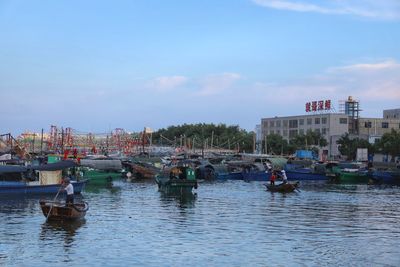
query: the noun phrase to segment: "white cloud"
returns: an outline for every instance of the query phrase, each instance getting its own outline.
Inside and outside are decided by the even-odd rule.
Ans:
[[[400,101],[400,63],[390,59],[372,63],[361,63],[331,68],[328,69],[321,74],[298,81],[286,84],[267,84],[257,83],[253,85],[253,90],[273,95],[273,98],[278,101],[283,101],[294,102],[298,101],[322,99],[329,98],[344,99],[350,95],[362,100],[371,102],[378,101]],[[277,94],[273,92],[283,92]]]
[[[197,95],[201,95],[206,96],[218,94],[223,92],[229,88],[231,88],[235,82],[241,79],[241,75],[240,75],[236,73],[224,73],[220,74],[210,75],[200,81],[200,90]]]
[[[333,68],[329,71],[334,72],[360,72],[369,71],[373,72],[380,71],[395,70],[399,68],[400,68],[400,64],[393,60],[389,59],[381,62],[371,63],[362,63],[345,66]]]
[[[175,89],[187,83],[188,79],[187,77],[183,76],[161,76],[163,77],[158,77],[149,82],[148,82],[146,87],[152,89],[159,91],[167,91]]]
[[[312,12],[326,14],[351,15],[370,18],[390,20],[396,20],[400,19],[400,1],[396,0],[334,0],[336,1],[328,0],[317,1],[309,0],[296,1],[290,0],[251,0],[256,4],[264,7],[283,10],[287,10],[299,12]]]

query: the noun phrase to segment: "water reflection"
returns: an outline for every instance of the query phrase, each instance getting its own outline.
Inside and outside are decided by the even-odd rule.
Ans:
[[[41,228],[41,232],[39,238],[42,241],[52,241],[58,243],[58,241],[62,242],[66,251],[72,246],[75,241],[75,236],[78,231],[78,229],[85,225],[86,221],[85,219],[74,221],[48,221],[42,224]]]
[[[101,193],[105,191],[107,191],[111,193],[118,193],[121,189],[121,187],[120,186],[113,183],[109,183],[111,184],[99,185],[91,185],[89,184],[86,186],[84,191],[90,193]]]
[[[160,192],[160,198],[163,203],[177,203],[180,208],[194,208],[197,197],[197,193],[188,193],[184,194],[178,193],[172,194],[174,193],[168,193]]]
[[[76,201],[83,197],[91,205],[85,220],[73,222],[46,222],[39,205],[40,197],[19,197],[0,199],[0,265],[21,266],[123,266],[128,262],[135,266],[176,266],[181,265],[222,266],[399,266],[400,231],[398,225],[400,218],[400,187],[383,188],[366,186],[301,183],[301,193],[280,194],[268,192],[262,182],[229,181],[225,182],[205,182],[199,187],[198,194],[167,194],[157,191],[157,185],[151,181],[129,183],[121,181],[116,188],[97,187],[99,193],[85,192],[80,196],[76,196]],[[48,195],[47,199],[52,200],[55,195]]]

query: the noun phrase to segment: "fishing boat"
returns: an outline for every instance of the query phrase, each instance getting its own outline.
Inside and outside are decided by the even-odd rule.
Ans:
[[[330,181],[335,183],[350,184],[367,184],[371,178],[371,174],[368,170],[362,163],[344,162],[331,162],[326,165],[326,170],[327,170],[326,174]]]
[[[195,171],[188,166],[176,166],[172,167],[165,167],[161,173],[156,176],[156,182],[160,191],[166,193],[177,193],[179,194],[192,193],[193,188],[197,188],[198,185],[195,176]]]
[[[311,162],[307,164],[305,163],[308,161],[297,161],[298,162],[293,163],[287,163],[284,168],[286,172],[286,174],[289,180],[294,180],[301,181],[305,180],[316,181],[321,181],[328,180],[328,178],[326,174],[326,168],[324,164],[314,164]],[[296,163],[300,162],[304,164],[300,164]]]
[[[126,171],[128,177],[128,172],[135,179],[141,180],[144,179],[154,179],[156,175],[159,171],[156,167],[146,162],[136,161],[132,162],[123,162],[123,166]]]
[[[88,180],[90,186],[94,186],[99,185],[97,186],[111,185],[113,181],[114,181],[121,178],[121,172],[103,170],[99,170],[88,168],[83,168],[82,170],[81,168],[82,176],[83,178]]]
[[[307,169],[305,168],[303,169],[298,169],[286,170],[286,173],[289,180],[297,180],[302,181],[306,180],[313,181],[321,181],[328,180],[328,178],[325,174],[317,173],[313,172],[311,169]]]
[[[59,190],[61,186],[62,171],[77,165],[72,161],[59,161],[61,162],[35,166],[0,166],[0,194],[56,194]],[[74,193],[79,194],[84,188],[87,182],[87,180],[78,181],[74,180],[70,182],[74,185]]]
[[[269,191],[273,192],[277,192],[286,193],[292,192],[298,188],[299,187],[299,183],[297,182],[295,183],[287,183],[275,185],[267,184],[265,185]]]
[[[400,170],[387,169],[385,170],[375,170],[372,172],[372,176],[370,177],[370,181],[375,184],[385,184],[396,185],[400,185]]]
[[[243,170],[242,172],[243,180],[246,181],[266,181],[270,180],[271,174],[266,168],[267,167],[260,163],[246,163],[242,165]]]
[[[122,165],[120,160],[108,159],[82,159],[80,162],[81,166],[80,167],[80,173],[83,178],[89,180],[89,185],[110,185],[114,181],[120,179],[122,176]]]
[[[215,173],[215,179],[218,180],[243,180],[243,170],[240,162],[234,162],[232,161],[230,162],[218,164],[213,165]]]
[[[42,200],[39,202],[44,216],[49,220],[56,220],[60,221],[69,220],[76,220],[84,218],[89,207],[88,203],[86,202],[71,204],[66,205],[65,203],[50,201],[46,201]]]
[[[353,171],[343,170],[340,174],[339,179],[340,183],[347,184],[366,184],[369,182],[370,176],[366,171],[359,171],[361,170]]]

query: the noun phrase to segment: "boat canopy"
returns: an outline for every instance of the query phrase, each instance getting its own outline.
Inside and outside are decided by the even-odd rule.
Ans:
[[[60,161],[55,163],[51,163],[42,165],[34,166],[29,166],[29,169],[33,170],[42,171],[52,171],[61,170],[78,166],[74,161],[68,160],[63,160],[65,161]]]
[[[121,160],[107,159],[100,159],[96,160],[88,159],[82,159],[80,160],[81,166],[88,167],[95,169],[102,170],[114,170],[119,171],[122,169],[122,165]]]
[[[24,166],[14,165],[0,165],[0,174],[3,173],[20,173],[28,171],[26,170],[28,169]]]
[[[287,163],[287,159],[282,157],[269,157],[268,160],[272,164],[274,168],[279,168],[283,169],[286,163]]]

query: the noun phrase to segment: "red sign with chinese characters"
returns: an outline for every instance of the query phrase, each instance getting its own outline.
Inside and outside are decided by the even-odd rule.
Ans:
[[[317,101],[308,102],[305,104],[305,108],[306,112],[314,112],[318,111],[331,110],[331,100],[321,100]]]

